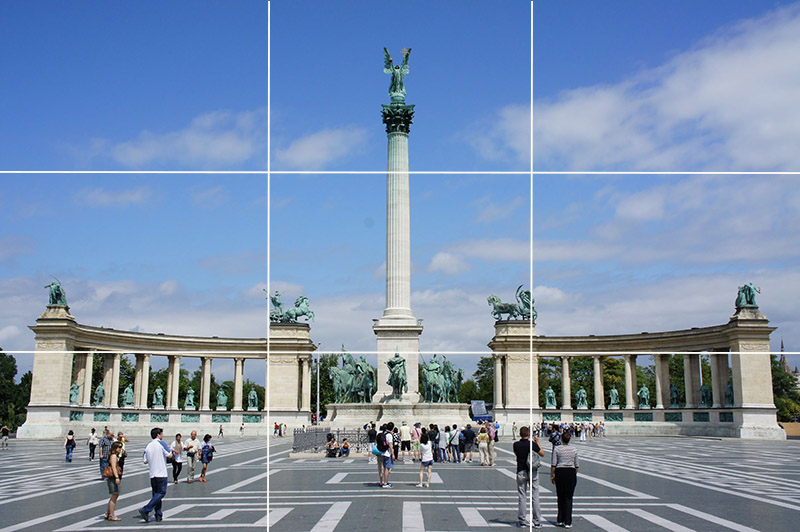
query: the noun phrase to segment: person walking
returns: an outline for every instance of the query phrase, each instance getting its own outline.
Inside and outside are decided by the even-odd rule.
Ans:
[[[223,426],[224,425],[220,424],[218,433],[218,437],[223,438],[224,438],[223,430]]]
[[[208,465],[213,459],[213,454],[215,451],[215,447],[209,443],[213,437],[209,434],[206,434],[203,439],[203,444],[201,450],[201,454],[200,459],[202,464],[202,468],[199,480],[201,482],[207,482],[206,476]]]
[[[110,521],[119,521],[122,519],[115,515],[114,512],[118,498],[120,494],[120,486],[122,475],[122,470],[119,466],[119,457],[122,451],[122,443],[117,441],[112,444],[109,450],[108,457],[108,471],[103,474],[109,474],[105,478],[110,496],[104,516],[104,519]]]
[[[87,444],[89,448],[89,460],[92,461],[94,460],[96,448],[98,444],[98,440],[96,431],[93,427],[87,440]]]
[[[178,484],[180,475],[183,465],[183,444],[181,440],[182,437],[180,433],[179,433],[175,435],[175,440],[171,443],[170,448],[173,454],[172,468],[173,470],[173,478],[174,484]]]
[[[400,451],[403,457],[403,463],[409,462],[408,455],[412,454],[411,453],[411,432],[405,421],[402,421],[402,424],[400,428]]]
[[[126,444],[130,441],[121,430],[117,435],[116,441],[121,443],[122,448],[119,454],[119,462],[118,466],[121,472],[124,468],[125,461],[127,457]]]
[[[572,527],[573,496],[577,481],[577,473],[579,465],[577,448],[569,445],[571,437],[570,432],[564,432],[561,439],[563,444],[554,448],[552,456],[550,480],[556,487],[558,505],[557,526]]]
[[[369,429],[367,430],[368,446],[369,456],[368,463],[373,464],[377,462],[376,456],[373,452],[374,447],[376,442],[377,432],[375,429],[375,423],[373,422],[369,425]]]
[[[448,449],[449,431],[450,427],[445,425],[444,430],[439,431],[439,443],[438,450],[440,457],[440,462],[448,462],[449,460],[447,451]]]
[[[514,440],[516,439],[516,435],[517,429],[516,422],[513,422],[512,425],[512,440]]]
[[[419,483],[415,486],[419,488],[425,487],[429,488],[431,479],[433,463],[433,447],[431,442],[427,433],[423,433],[420,437],[420,445],[419,443],[421,457],[420,462]],[[423,473],[427,468],[427,483],[423,485]]]
[[[518,503],[518,526],[523,527],[542,528],[539,493],[538,470],[540,463],[540,458],[545,454],[539,443],[538,437],[534,436],[533,442],[529,441],[530,433],[528,426],[522,426],[520,430],[520,440],[513,444],[513,450],[516,460]],[[531,519],[529,519],[527,509],[529,492],[532,496]]]
[[[463,432],[464,451],[464,455],[465,461],[471,463],[473,460],[473,455],[475,443],[476,435],[472,428],[470,424],[467,424]],[[467,452],[470,458],[466,459],[466,456]]]
[[[394,487],[389,483],[389,477],[394,465],[394,461],[397,457],[394,442],[397,437],[393,432],[395,428],[393,423],[389,422],[387,425],[387,430],[383,433],[386,449],[383,453],[382,459],[383,461],[383,469],[382,488],[390,488]],[[379,442],[379,450],[383,447]]]
[[[168,482],[168,476],[166,466],[166,458],[173,456],[172,452],[167,451],[162,443],[163,433],[163,429],[156,427],[151,430],[151,442],[145,447],[143,458],[145,463],[148,467],[152,496],[149,502],[143,507],[138,510],[139,515],[145,522],[149,522],[149,513],[153,510],[156,522],[160,522],[163,518],[162,505],[162,501],[166,494]]]
[[[486,427],[481,427],[478,434],[477,439],[479,451],[480,461],[480,466],[489,466],[489,453],[488,448],[489,436]]]
[[[375,446],[372,453],[375,454],[377,458],[379,481],[379,486],[383,487],[383,455],[386,446],[384,434],[387,429],[387,424],[380,425],[380,431],[376,433],[376,439]]]
[[[101,476],[101,480],[104,480],[102,473],[108,463],[108,458],[111,446],[114,442],[113,433],[105,427],[103,434],[98,443],[99,449],[99,461]]]
[[[456,463],[461,463],[461,456],[459,448],[460,431],[458,429],[457,425],[454,425],[449,434],[448,446],[450,450],[451,454],[451,462]]]
[[[0,437],[2,444],[2,449],[8,449],[8,443],[10,430],[7,425],[3,424],[0,430]]]
[[[65,462],[72,462],[73,454],[74,449],[76,445],[76,443],[73,430],[69,430],[67,435],[65,439],[64,445],[66,452],[66,457]]]
[[[495,454],[495,444],[498,440],[498,429],[493,422],[486,423],[487,433],[489,437],[488,444],[488,466],[494,466]]]
[[[193,483],[194,481],[196,464],[198,460],[198,454],[200,451],[202,444],[197,438],[197,432],[193,430],[190,434],[190,438],[184,442],[183,448],[185,452],[188,469],[187,476],[187,483]]]
[[[414,461],[421,460],[420,445],[420,439],[422,432],[421,428],[421,424],[417,422],[411,432],[412,459]]]
[[[243,437],[244,430],[245,426],[243,422],[242,422],[239,428],[239,432],[240,438]]]

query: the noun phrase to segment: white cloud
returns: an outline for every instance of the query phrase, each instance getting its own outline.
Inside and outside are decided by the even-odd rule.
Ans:
[[[171,279],[161,283],[159,286],[159,292],[164,295],[171,295],[175,293],[180,287],[179,281],[175,279]]]
[[[285,148],[275,150],[275,164],[287,169],[317,170],[324,168],[327,164],[345,157],[362,146],[366,138],[366,132],[360,128],[339,128],[322,130],[294,140]]]
[[[195,189],[190,192],[192,203],[197,206],[210,209],[215,209],[227,203],[229,196],[227,189],[221,186],[208,187],[210,188]]]
[[[520,208],[524,206],[529,206],[529,200],[522,197],[517,197],[510,203],[497,203],[493,201],[490,196],[486,196],[476,201],[479,211],[476,220],[480,222],[490,223],[505,219],[511,216]]]
[[[0,342],[5,342],[8,340],[15,338],[19,336],[21,331],[16,325],[11,325],[0,328]]]
[[[447,275],[455,276],[469,270],[470,268],[469,264],[460,256],[452,253],[444,252],[438,252],[433,258],[428,268],[429,272],[434,272],[439,271]]]
[[[266,276],[267,262],[267,254],[265,249],[251,249],[245,251],[230,253],[223,253],[210,256],[199,261],[198,265],[203,268],[226,275],[234,275],[255,274],[258,276]]]
[[[85,188],[78,192],[73,196],[76,201],[92,207],[109,208],[119,208],[146,204],[152,200],[154,195],[151,189],[145,185],[140,187],[118,190],[110,190],[99,187],[91,188]]]
[[[680,170],[695,169],[726,170],[793,170],[800,167],[800,152],[796,147],[800,139],[800,65],[796,59],[800,43],[800,4],[776,10],[758,19],[746,20],[721,30],[692,49],[678,54],[663,66],[645,71],[612,85],[583,87],[565,91],[551,100],[536,102],[534,106],[534,165],[541,168],[598,170],[605,169]]]
[[[529,104],[511,104],[499,109],[495,115],[481,123],[471,125],[469,133],[463,136],[471,146],[476,149],[481,156],[491,161],[505,161],[514,166],[530,166],[530,138],[531,117]]]
[[[242,164],[262,157],[266,150],[266,132],[267,120],[265,107],[252,111],[235,112],[222,110],[201,115],[193,119],[187,127],[179,130],[161,133],[146,131],[141,132],[137,139],[114,144],[93,139],[94,149],[103,148],[105,153],[124,166],[138,168],[154,164],[177,164],[201,168],[216,168]]]

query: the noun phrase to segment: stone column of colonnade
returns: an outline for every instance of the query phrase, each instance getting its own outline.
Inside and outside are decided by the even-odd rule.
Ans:
[[[149,386],[150,354],[136,354],[136,367],[134,389],[134,403],[137,408],[146,409],[147,405],[149,390]]]
[[[119,378],[121,357],[122,353],[104,353],[104,368],[103,387],[105,391],[104,406],[114,408],[118,407],[119,387]]]
[[[698,353],[692,353],[688,354],[684,354],[684,373],[685,395],[685,408],[695,408],[699,406],[700,400],[700,393],[699,389],[701,385],[700,378],[700,362]]]
[[[503,398],[504,394],[503,362],[503,355],[496,355],[494,358],[494,408],[503,408],[504,406]]]
[[[669,355],[658,353],[653,354],[655,370],[655,384],[656,388],[655,393],[656,404],[655,409],[664,409],[665,405],[669,405],[669,367],[668,365]]]
[[[603,382],[603,357],[598,355],[593,355],[594,392],[594,409],[604,409],[605,407],[604,389]]]
[[[312,360],[309,358],[302,360],[302,390],[301,395],[302,399],[301,410],[306,411],[311,411],[311,368]]]
[[[710,355],[710,362],[712,378],[712,408],[722,408],[725,404],[725,391],[729,379],[728,356],[728,352],[712,352]]]
[[[637,406],[636,398],[637,384],[637,380],[636,363],[637,355],[627,354],[623,356],[624,360],[625,380],[625,409],[635,409]]]
[[[571,384],[569,355],[561,356],[562,368],[561,378],[562,380],[562,409],[571,409]]]
[[[181,359],[181,355],[170,355],[168,358],[168,371],[167,384],[166,407],[170,409],[178,409],[179,397],[180,367]]]
[[[243,373],[244,359],[240,357],[234,360],[235,364],[234,369],[234,401],[232,409],[234,411],[242,411],[243,379]]]
[[[201,391],[200,410],[210,410],[210,393],[211,381],[212,361],[212,357],[201,357]]]

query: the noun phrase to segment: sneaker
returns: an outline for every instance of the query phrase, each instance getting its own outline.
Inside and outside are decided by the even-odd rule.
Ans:
[[[386,489],[390,487],[389,484],[385,484],[381,485],[381,488]]]
[[[567,524],[563,526],[566,528],[572,528],[572,524]]]
[[[563,527],[564,525],[564,523],[562,522],[557,522],[556,526],[559,527]]]
[[[536,529],[540,529],[544,527],[543,526],[540,522],[539,524],[533,524],[532,528]]]
[[[414,486],[417,488],[423,488],[423,484],[418,484]]]
[[[145,512],[141,509],[139,509],[138,512],[140,516],[140,518],[144,520],[144,522],[149,522],[149,517],[147,512]]]
[[[393,488],[393,485],[390,483],[389,483],[384,487]]]

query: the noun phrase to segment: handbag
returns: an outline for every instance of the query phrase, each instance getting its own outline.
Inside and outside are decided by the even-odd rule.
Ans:
[[[104,478],[111,478],[115,476],[114,471],[110,463],[103,470],[101,476]]]
[[[372,454],[377,456],[381,456],[383,453],[378,449],[377,445],[374,445],[372,449]]]

